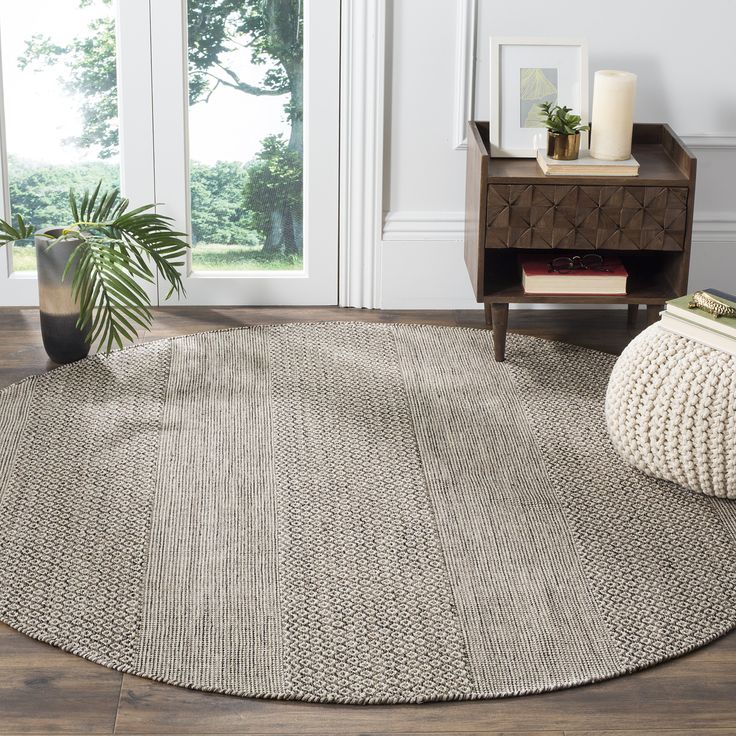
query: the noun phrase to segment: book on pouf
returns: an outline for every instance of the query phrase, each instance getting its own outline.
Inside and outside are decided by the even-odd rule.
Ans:
[[[519,257],[522,274],[522,284],[526,294],[572,295],[625,295],[628,274],[620,259],[614,256],[605,256],[604,266],[609,270],[580,269],[564,272],[554,272],[551,267],[551,262],[555,256],[549,255],[525,254]]]
[[[557,160],[548,156],[545,149],[537,149],[537,161],[543,173],[548,176],[607,176],[630,177],[638,176],[639,170],[639,162],[633,157],[623,161],[612,161],[593,159],[588,151],[581,151],[577,160]]]
[[[689,307],[692,295],[687,295],[667,302],[665,309],[661,314],[660,326],[672,333],[688,338],[707,346],[721,350],[732,355],[736,355],[736,317],[717,317],[702,309]],[[736,297],[713,289],[705,290],[724,303],[736,309]]]

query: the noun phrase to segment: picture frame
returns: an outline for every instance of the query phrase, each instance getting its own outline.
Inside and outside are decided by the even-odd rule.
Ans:
[[[584,38],[503,37],[491,36],[490,41],[490,133],[491,155],[498,157],[533,158],[545,132],[544,126],[534,119],[539,116],[538,105],[542,102],[549,101],[571,108],[583,121],[588,122],[588,45]]]

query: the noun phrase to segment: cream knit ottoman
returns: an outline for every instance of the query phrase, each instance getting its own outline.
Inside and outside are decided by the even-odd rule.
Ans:
[[[627,462],[649,475],[671,481],[697,492],[712,496],[736,498],[736,357],[668,332],[655,324],[644,331],[628,345],[613,368],[606,395],[606,417],[609,434],[615,448]]]

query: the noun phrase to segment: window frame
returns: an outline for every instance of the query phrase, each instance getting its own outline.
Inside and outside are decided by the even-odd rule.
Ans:
[[[188,81],[187,0],[114,0],[116,19],[116,50],[120,147],[120,177],[122,194],[135,206],[155,202],[160,213],[172,216],[176,228],[190,233],[189,153],[188,148]],[[340,176],[340,0],[305,0],[304,119],[304,270],[299,272],[191,272],[188,265],[182,273],[187,294],[177,303],[212,305],[338,304],[338,220]],[[38,306],[38,290],[35,272],[12,272],[12,251],[6,247],[0,255],[0,306]],[[0,53],[0,216],[7,220],[10,212],[3,93],[2,57]],[[154,305],[165,304],[166,285],[143,284]],[[319,77],[319,84],[310,85],[310,78]],[[2,28],[0,24],[0,51],[2,42]]]

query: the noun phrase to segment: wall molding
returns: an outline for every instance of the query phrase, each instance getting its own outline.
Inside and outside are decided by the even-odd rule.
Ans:
[[[382,223],[386,32],[386,0],[342,0],[341,9],[340,200],[339,259],[339,306],[374,308],[380,307],[380,246]]]
[[[476,38],[478,6],[477,0],[457,0],[455,82],[455,90],[453,130],[453,141],[455,150],[463,150],[467,148],[467,121],[473,118],[474,110],[475,86]]]
[[[683,135],[679,136],[688,147],[693,149],[700,150],[714,149],[719,150],[732,150],[736,149],[736,133],[696,133],[698,134]]]
[[[463,240],[464,236],[464,213],[460,211],[452,212],[393,211],[385,213],[383,231],[383,241],[387,242],[432,241],[446,241]]]
[[[383,241],[387,243],[409,243],[417,241],[451,242],[464,240],[464,212],[460,211],[437,212],[401,211],[385,212],[383,231]],[[731,212],[707,212],[695,219],[693,229],[693,243],[725,243],[736,244],[736,216]]]
[[[701,216],[694,219],[693,228],[693,243],[721,243],[736,244],[736,216],[731,212],[714,212],[712,213],[705,213]]]

